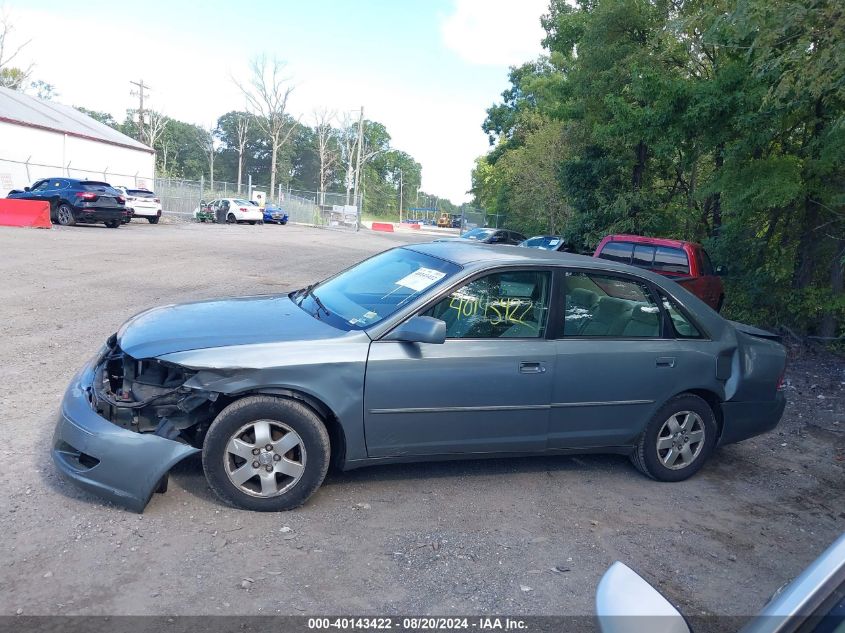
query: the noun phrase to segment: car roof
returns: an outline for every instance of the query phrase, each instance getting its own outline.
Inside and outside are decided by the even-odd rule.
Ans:
[[[597,269],[622,271],[644,276],[647,271],[623,264],[589,256],[537,249],[527,249],[509,245],[491,245],[468,240],[452,240],[405,245],[404,248],[446,260],[462,266],[474,264],[501,265],[517,264],[536,265],[553,265],[579,267],[584,266]]]
[[[686,245],[698,246],[698,244],[689,241],[664,238],[653,237],[625,234],[615,234],[604,237],[603,242],[624,242],[664,246],[680,248]]]

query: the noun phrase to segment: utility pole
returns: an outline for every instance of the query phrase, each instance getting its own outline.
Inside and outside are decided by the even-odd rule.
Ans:
[[[363,125],[364,107],[361,106],[358,125],[358,129],[357,152],[354,185],[353,203],[357,205],[358,203],[358,190],[361,173],[361,159],[363,140]]]
[[[139,96],[139,110],[138,108],[139,116],[139,141],[144,142],[144,105],[145,91],[150,89],[149,85],[145,85],[143,79],[138,82],[129,81],[130,84],[138,87],[138,92],[131,92],[132,96]]]

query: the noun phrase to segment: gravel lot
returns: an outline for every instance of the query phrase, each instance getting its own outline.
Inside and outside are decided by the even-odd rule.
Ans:
[[[198,459],[178,465],[166,494],[155,496],[143,515],[133,514],[79,491],[58,476],[48,455],[56,408],[70,376],[128,316],[153,305],[219,296],[289,291],[414,236],[337,232],[293,226],[150,225],[136,222],[116,230],[94,227],[58,228],[48,231],[0,228],[0,418],[4,437],[0,475],[0,614],[318,614],[333,613],[592,614],[595,585],[608,564],[621,559],[657,586],[688,614],[753,614],[776,588],[797,573],[843,531],[845,524],[845,362],[831,355],[793,354],[788,372],[790,405],[777,432],[721,449],[697,477],[677,485],[645,480],[620,456],[534,458],[390,466],[333,474],[305,507],[289,513],[261,514],[233,510],[218,502],[206,485]]]

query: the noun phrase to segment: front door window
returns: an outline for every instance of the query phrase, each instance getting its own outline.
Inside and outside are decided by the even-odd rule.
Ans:
[[[550,273],[546,271],[506,271],[491,274],[474,280],[452,292],[445,298],[428,310],[425,314],[445,321],[447,325],[447,338],[481,338],[485,339],[512,338],[543,338],[546,331],[550,298]]]

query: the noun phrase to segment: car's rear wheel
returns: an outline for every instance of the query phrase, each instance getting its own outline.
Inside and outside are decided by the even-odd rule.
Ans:
[[[123,221],[121,220],[109,220],[104,222],[104,223],[106,227],[114,229],[114,228],[118,228],[122,225]]]
[[[249,221],[250,226],[251,225],[255,225],[256,223],[256,221]]]
[[[220,498],[232,505],[255,511],[277,511],[293,509],[303,504],[320,486],[326,474],[330,460],[330,442],[327,430],[321,419],[309,408],[298,402],[270,396],[259,395],[246,397],[231,404],[220,413],[210,427],[205,439],[202,458],[204,471],[211,487]]]
[[[58,223],[63,226],[73,226],[77,223],[74,218],[72,208],[66,204],[60,204],[56,214]]]
[[[699,470],[712,452],[717,439],[717,425],[713,411],[706,401],[694,394],[682,394],[673,398],[657,411],[641,436],[631,459],[636,468],[646,475],[656,480],[674,482],[689,478]]]
[[[228,223],[237,223],[237,221],[235,215],[231,213],[230,212],[227,216],[226,221]]]
[[[152,224],[156,224],[159,222],[160,216],[152,216],[154,217],[149,217],[147,218],[149,223]]]

